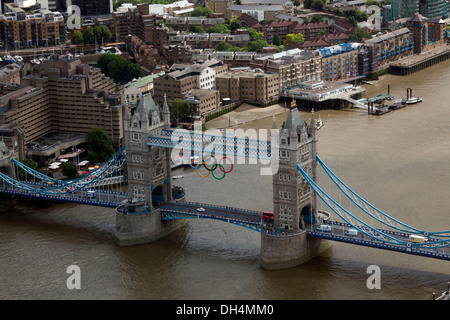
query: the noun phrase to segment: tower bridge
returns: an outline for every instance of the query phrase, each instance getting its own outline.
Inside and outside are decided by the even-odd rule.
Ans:
[[[178,131],[170,128],[170,114],[166,100],[162,109],[156,106],[150,95],[144,95],[133,113],[127,111],[124,117],[125,146],[99,168],[87,176],[71,180],[58,180],[44,175],[27,167],[16,160],[6,146],[0,143],[0,193],[5,195],[115,208],[116,222],[115,233],[117,245],[124,246],[148,243],[164,236],[180,227],[188,219],[212,219],[229,223],[261,233],[260,263],[264,269],[281,269],[300,265],[324,251],[335,241],[450,261],[450,231],[429,231],[410,226],[394,218],[372,205],[343,182],[325,163],[317,154],[317,131],[313,111],[309,125],[302,117],[296,108],[291,109],[283,125],[278,129],[274,123],[271,141],[246,137],[189,131]],[[212,203],[189,203],[188,191],[172,185],[171,166],[171,151],[177,148],[199,156],[200,161],[206,152],[228,156],[272,160],[273,213],[216,205]],[[318,170],[322,172],[342,195],[350,201],[354,209],[350,210],[330,196],[317,182]],[[124,168],[127,164],[127,193],[103,186],[123,181]],[[24,181],[16,178],[14,167],[27,173],[36,181]],[[323,210],[319,208],[319,203],[327,208]]]

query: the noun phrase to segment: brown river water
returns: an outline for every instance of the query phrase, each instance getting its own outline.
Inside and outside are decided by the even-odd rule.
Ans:
[[[336,242],[330,249],[304,265],[286,270],[266,271],[259,264],[260,233],[219,221],[191,220],[181,229],[154,243],[132,247],[116,247],[113,241],[115,217],[113,209],[67,204],[44,205],[18,201],[13,210],[0,214],[0,299],[217,299],[288,300],[323,299],[432,299],[432,293],[444,291],[450,278],[450,262]],[[423,97],[423,102],[380,116],[371,116],[363,109],[317,110],[325,125],[319,132],[318,154],[341,179],[377,207],[409,225],[431,231],[450,230],[450,60],[440,64],[406,77],[387,75],[374,85],[365,85],[367,98],[387,91],[388,83],[395,98],[406,97],[406,88],[412,88],[414,96]],[[186,186],[189,200],[260,210],[273,210],[271,177],[259,174],[260,164],[239,164],[223,180],[201,179],[191,168],[177,169],[173,175],[180,174],[185,178],[174,180],[174,184]],[[80,269],[81,289],[68,290],[66,283],[68,278],[67,267],[76,264]],[[366,284],[371,264],[380,267],[380,288],[370,289]],[[272,117],[245,124],[242,128],[272,128]],[[277,126],[281,125],[287,115],[281,114],[276,117]],[[305,120],[309,121],[311,113],[302,111]],[[326,181],[322,175],[318,181]]]

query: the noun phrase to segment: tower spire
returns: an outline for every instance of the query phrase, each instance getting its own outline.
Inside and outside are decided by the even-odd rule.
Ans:
[[[167,97],[165,93],[164,95],[164,101],[162,113],[163,117],[164,125],[165,128],[169,128],[170,126],[170,112],[167,101]]]

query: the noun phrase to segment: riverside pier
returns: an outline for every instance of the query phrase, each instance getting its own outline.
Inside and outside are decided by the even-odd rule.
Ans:
[[[443,46],[435,49],[410,56],[403,58],[391,63],[389,67],[389,72],[393,74],[404,75],[408,75],[417,72],[421,70],[432,66],[446,60],[450,57],[450,46]]]

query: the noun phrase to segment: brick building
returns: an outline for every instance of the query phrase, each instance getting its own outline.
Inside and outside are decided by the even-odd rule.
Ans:
[[[184,99],[190,96],[190,95],[194,89],[216,89],[215,80],[217,76],[228,70],[228,66],[215,59],[210,59],[205,61],[200,61],[191,65],[175,64],[172,66],[166,74],[154,80],[154,100],[161,105],[163,104],[165,94],[167,97],[167,101],[169,102],[177,98]]]
[[[221,99],[225,98],[229,98],[234,101],[241,100],[248,102],[265,104],[278,99],[279,95],[279,91],[278,74],[265,72],[260,69],[246,69],[244,70],[229,70],[216,77],[216,87],[220,94]]]

